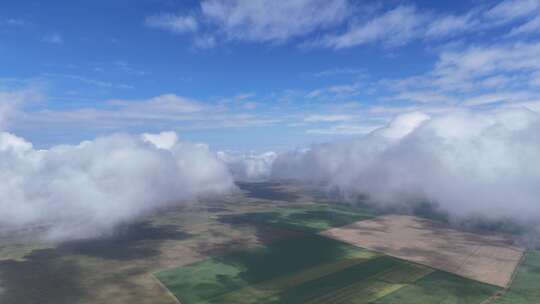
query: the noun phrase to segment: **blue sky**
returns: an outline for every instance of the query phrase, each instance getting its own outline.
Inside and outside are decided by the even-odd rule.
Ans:
[[[209,143],[216,150],[254,151],[283,150],[315,143],[357,137],[385,124],[395,115],[412,111],[420,111],[435,115],[451,111],[482,111],[495,108],[525,107],[534,111],[540,110],[540,0],[466,1],[390,1],[308,0],[277,1],[265,0],[206,0],[200,1],[156,0],[34,1],[3,1],[0,5],[0,118],[4,117],[3,127],[43,148],[58,144],[73,143],[116,132],[138,133],[174,130],[184,139]]]

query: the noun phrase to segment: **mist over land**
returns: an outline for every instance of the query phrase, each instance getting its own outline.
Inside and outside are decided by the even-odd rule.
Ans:
[[[540,161],[540,116],[536,112],[525,109],[505,109],[482,113],[463,111],[433,116],[418,112],[414,112],[398,116],[386,126],[376,130],[364,137],[353,140],[314,145],[306,149],[300,149],[279,154],[268,171],[260,174],[275,179],[290,179],[319,184],[333,194],[345,200],[356,201],[360,197],[374,205],[410,211],[423,204],[430,205],[433,211],[444,214],[450,221],[465,226],[490,226],[489,222],[504,223],[510,230],[522,225],[533,235],[537,234],[536,228],[540,220],[539,190],[537,186],[540,181],[540,169],[537,165]],[[267,157],[261,156],[260,162],[267,163]],[[254,157],[250,156],[247,162],[254,163]],[[237,162],[233,165],[238,168]]]
[[[165,207],[196,201],[198,197],[231,193],[236,188],[233,181],[293,180],[320,185],[331,196],[353,202],[360,197],[372,205],[412,212],[418,205],[427,204],[436,212],[443,214],[451,221],[467,226],[499,221],[523,225],[531,235],[536,235],[536,225],[540,220],[540,205],[536,202],[539,196],[540,168],[536,165],[540,160],[540,115],[534,111],[523,109],[501,109],[482,113],[463,111],[431,116],[418,111],[397,116],[389,124],[355,140],[337,141],[279,153],[247,154],[211,151],[207,145],[180,141],[174,131],[136,136],[121,134],[101,137],[75,145],[63,145],[37,151],[28,141],[7,132],[0,133],[1,176],[6,182],[1,185],[5,215],[2,226],[19,227],[38,225],[47,227],[46,237],[56,239],[85,238],[110,234],[116,226],[145,216]]]

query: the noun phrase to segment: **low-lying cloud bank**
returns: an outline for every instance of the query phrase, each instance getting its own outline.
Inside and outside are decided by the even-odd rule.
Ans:
[[[273,152],[267,152],[258,154],[256,153],[247,153],[247,154],[223,151],[217,152],[217,157],[228,166],[229,169],[236,180],[243,181],[255,181],[269,179],[273,163],[277,157],[277,153]]]
[[[434,202],[444,211],[456,218],[479,217],[483,219],[507,219],[540,222],[540,115],[535,112],[519,109],[503,109],[485,113],[458,112],[432,117],[419,112],[406,114],[395,118],[388,126],[374,131],[366,137],[355,140],[316,145],[307,150],[289,152],[279,155],[273,164],[271,174],[272,178],[290,178],[314,182],[322,182],[339,189],[344,195],[352,196],[360,194],[368,195],[371,201],[381,204],[412,204],[422,201]]]
[[[55,239],[72,239],[98,236],[112,232],[117,225],[130,221],[154,210],[208,195],[225,193],[234,188],[232,177],[224,164],[218,160],[206,145],[187,142],[179,142],[175,133],[145,134],[141,136],[117,135],[102,137],[73,146],[66,145],[54,147],[48,150],[35,150],[30,142],[9,133],[0,131],[0,194],[1,226],[17,228],[38,225],[47,228],[47,237]]]

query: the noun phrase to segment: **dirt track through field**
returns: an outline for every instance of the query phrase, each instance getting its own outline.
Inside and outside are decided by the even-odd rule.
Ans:
[[[410,216],[392,215],[358,222],[343,227],[330,229],[320,234],[361,247],[379,252],[402,259],[411,261],[456,274],[461,276],[501,287],[507,287],[511,279],[512,275],[524,252],[523,248],[512,246],[510,240],[502,236],[486,235],[464,232],[452,229],[441,223]]]

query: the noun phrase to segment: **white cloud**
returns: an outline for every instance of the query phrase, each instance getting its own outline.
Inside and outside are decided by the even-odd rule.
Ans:
[[[299,0],[283,1],[261,0],[246,1],[240,0],[202,0],[199,7],[184,15],[166,14],[151,16],[146,19],[147,26],[179,33],[194,33],[193,44],[198,48],[212,48],[222,41],[233,41],[283,43],[294,38],[301,39],[300,46],[309,47],[320,46],[338,49],[347,48],[370,44],[377,44],[387,47],[397,47],[416,40],[446,39],[474,35],[506,26],[513,21],[522,20],[540,14],[540,0],[508,0],[502,1],[493,6],[477,5],[460,14],[449,14],[411,5],[404,4],[396,6],[373,5],[345,0]],[[537,18],[514,29],[510,35],[533,33],[538,27]]]
[[[464,51],[444,52],[440,57],[437,67],[436,73],[440,75],[445,75],[458,74],[462,76],[469,73],[470,77],[481,76],[497,72],[502,72],[525,71],[536,70],[540,68],[540,63],[537,59],[540,54],[540,43],[516,43],[514,44],[506,44],[484,47],[480,46],[470,47]]]
[[[262,0],[245,1],[241,0],[205,0],[200,2],[200,8],[189,15],[164,14],[147,17],[146,26],[178,33],[199,32],[194,39],[195,48],[210,48],[215,46],[219,40],[230,40],[256,42],[265,42],[280,43],[296,37],[301,37],[320,29],[326,29],[340,24],[351,14],[352,8],[347,0],[296,0],[284,1]]]
[[[100,102],[98,106],[69,109],[49,109],[23,112],[18,122],[17,130],[34,130],[41,134],[53,133],[61,131],[65,134],[73,130],[73,134],[83,131],[117,132],[132,131],[138,131],[142,129],[161,130],[202,130],[224,128],[241,128],[272,125],[283,121],[280,117],[252,110],[254,105],[239,99],[237,106],[217,102],[201,101],[173,94],[164,94],[158,96],[140,100],[112,100]]]
[[[226,164],[236,180],[263,180],[269,178],[272,165],[277,156],[277,153],[271,151],[258,154],[256,153],[238,153],[227,151],[219,151],[216,156]]]
[[[540,0],[504,0],[486,12],[485,15],[488,18],[497,19],[497,22],[505,22],[510,21],[514,19],[534,14],[540,9]]]
[[[216,46],[217,42],[214,36],[210,35],[202,35],[194,38],[194,45],[196,48],[203,49],[208,49],[212,48]]]
[[[447,103],[453,99],[455,104],[477,95],[491,93],[491,94],[512,91],[528,91],[532,94],[537,93],[534,88],[534,75],[540,71],[540,63],[537,59],[540,55],[540,43],[534,42],[500,43],[493,45],[474,45],[462,49],[444,50],[439,54],[439,58],[433,69],[425,74],[385,82],[391,89],[399,92],[397,97],[407,97],[411,100],[416,101],[428,100],[425,91],[434,96],[434,100],[445,102],[445,98],[448,97]],[[415,96],[420,92],[421,96]]]
[[[137,137],[125,135],[114,135],[102,137],[73,146],[64,145],[45,150],[35,150],[30,143],[9,133],[0,133],[0,177],[3,182],[0,186],[0,207],[3,216],[0,225],[17,228],[38,225],[46,229],[47,238],[66,239],[92,237],[110,233],[118,225],[132,220],[161,208],[195,199],[200,196],[226,193],[234,187],[231,176],[225,166],[215,158],[206,145],[184,142],[167,142],[163,145],[163,139],[170,138],[172,133],[145,136],[165,149],[161,149]]]
[[[402,5],[384,13],[364,23],[353,23],[345,33],[337,35],[327,35],[321,42],[323,45],[337,49],[351,47],[369,43],[379,42],[388,46],[396,46],[404,44],[417,36],[425,17],[419,13],[414,7]]]
[[[540,32],[540,15],[519,26],[512,29],[508,35],[510,36],[514,36],[522,34],[536,33]]]
[[[109,100],[104,108],[87,108],[71,110],[55,111],[44,111],[33,114],[32,119],[41,123],[90,123],[99,126],[115,125],[120,126],[133,123],[168,121],[188,121],[197,119],[194,114],[201,113],[209,110],[209,107],[201,102],[173,94],[166,94],[143,100]]]
[[[395,99],[402,100],[407,100],[415,102],[424,103],[455,103],[456,99],[447,95],[442,94],[436,91],[424,90],[417,91],[408,91],[402,92],[392,98]]]
[[[540,71],[537,72],[532,74],[531,75],[529,80],[529,84],[533,87],[539,87],[540,89]]]
[[[261,41],[282,42],[294,37],[303,36],[316,30],[338,24],[343,21],[350,12],[350,8],[347,0],[336,0],[332,1],[322,0],[292,0],[288,1],[256,0],[249,1],[235,0],[206,0],[201,3],[201,10],[204,17],[218,27],[218,31],[223,32],[229,40]]]
[[[283,153],[275,160],[272,171],[274,178],[294,178],[306,181],[323,182],[339,188],[346,195],[368,194],[373,203],[404,205],[424,201],[436,202],[444,210],[457,217],[476,215],[486,218],[506,217],[523,220],[540,220],[540,207],[538,203],[540,175],[540,167],[533,165],[540,162],[540,117],[537,113],[521,109],[508,109],[485,113],[455,112],[430,117],[421,113],[400,116],[386,127],[377,130],[365,137],[354,140],[315,145],[308,150]]]
[[[307,135],[308,134],[331,135],[363,135],[367,134],[377,128],[379,126],[368,125],[346,124],[339,124],[324,128],[310,129],[306,130]]]
[[[353,118],[349,115],[337,114],[313,114],[305,117],[304,120],[306,122],[313,122],[311,123],[318,122],[330,122],[345,121],[350,120]]]
[[[493,93],[483,94],[476,96],[470,98],[464,101],[464,105],[469,106],[476,106],[503,102],[507,103],[512,102],[525,102],[535,98],[536,95],[525,91],[519,91],[517,92],[507,92]]]
[[[367,92],[367,88],[363,87],[361,83],[357,82],[346,84],[338,84],[316,89],[311,91],[305,95],[306,98],[315,99],[325,99],[334,100],[354,97],[360,94],[364,88]]]
[[[193,16],[182,16],[170,14],[161,14],[147,17],[145,21],[147,27],[160,29],[170,31],[174,33],[178,33],[195,32],[198,28],[198,24],[196,20]]]
[[[475,24],[475,16],[472,12],[464,15],[459,16],[455,16],[451,15],[439,17],[429,24],[427,30],[425,34],[428,38],[436,38],[441,37],[452,36],[468,31],[474,30]]]
[[[255,102],[246,102],[242,104],[242,107],[247,110],[253,110],[257,108],[258,106],[259,105]]]
[[[20,27],[26,25],[27,23],[24,19],[18,18],[9,18],[5,19],[0,19],[0,25],[6,25],[16,27]]]
[[[56,77],[74,80],[79,81],[86,84],[98,87],[106,88],[119,89],[131,89],[135,88],[131,85],[123,83],[116,83],[100,80],[78,75],[66,74],[60,74],[48,73],[44,76],[51,77]]]
[[[56,34],[45,35],[42,39],[43,42],[54,44],[63,44],[64,42],[64,41],[63,37],[58,34],[54,33]]]
[[[360,75],[364,73],[364,71],[359,69],[347,68],[333,68],[335,69],[331,69],[318,72],[313,74],[313,76],[318,77],[326,77],[340,75]]]
[[[0,91],[0,130],[3,130],[16,115],[20,107],[24,106],[24,104],[37,101],[42,98],[40,94],[36,90],[32,89],[22,89],[24,90],[12,91]]]
[[[190,113],[199,112],[205,109],[205,106],[200,102],[173,94],[165,94],[138,102],[125,101],[121,100],[114,100],[110,101],[111,104],[127,106],[127,111],[135,113],[154,112],[174,114],[183,113]]]
[[[172,149],[177,143],[178,141],[178,137],[176,133],[174,132],[168,131],[170,132],[164,132],[157,134],[144,133],[142,136],[143,141],[152,143],[152,144],[158,148],[168,150]]]

